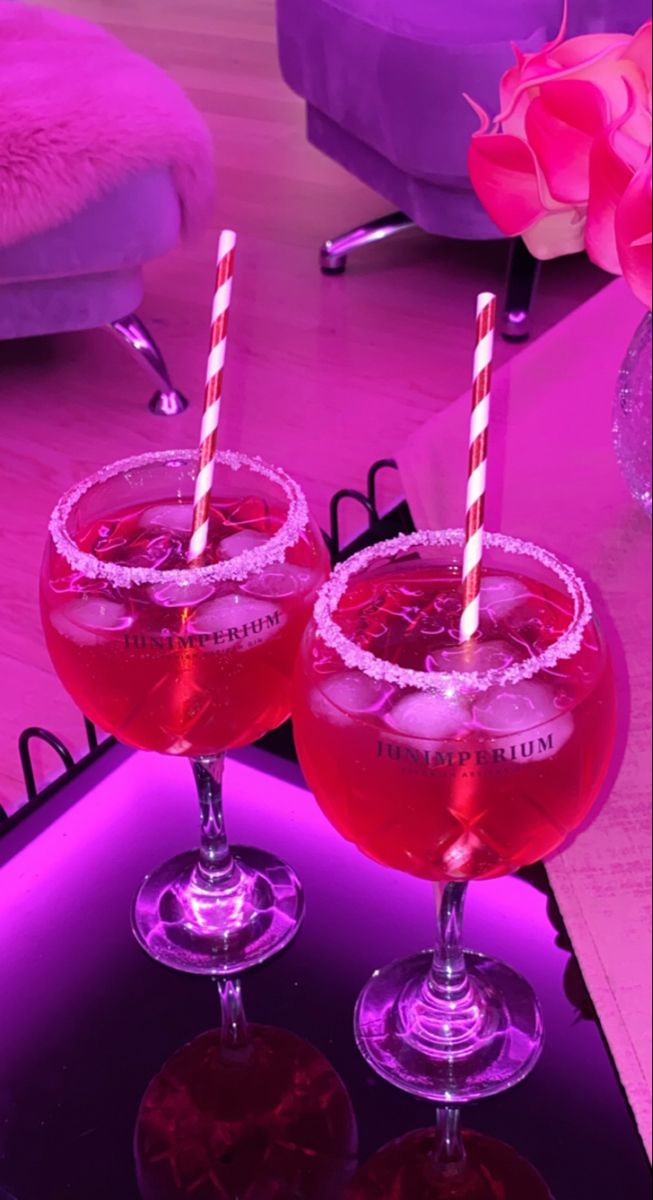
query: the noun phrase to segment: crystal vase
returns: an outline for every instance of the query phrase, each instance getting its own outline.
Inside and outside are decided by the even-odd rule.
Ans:
[[[651,431],[653,411],[652,378],[652,343],[653,321],[652,314],[648,313],[637,330],[620,371],[614,409],[613,432],[616,453],[624,477],[633,497],[650,518],[652,513],[652,444]]]

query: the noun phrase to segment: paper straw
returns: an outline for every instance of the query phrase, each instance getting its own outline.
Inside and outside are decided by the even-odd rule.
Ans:
[[[199,461],[195,487],[192,530],[188,554],[189,565],[194,566],[200,565],[207,547],[209,527],[209,518],[222,393],[230,306],[233,280],[236,237],[234,232],[227,230],[221,234],[218,245],[216,283],[212,312],[211,333],[200,440]]]
[[[492,368],[497,305],[496,295],[482,292],[477,301],[476,342],[472,396],[472,408],[470,432],[470,446],[463,568],[463,609],[460,628],[461,642],[468,642],[478,632],[480,619],[480,599],[487,471],[488,432],[489,426]]]

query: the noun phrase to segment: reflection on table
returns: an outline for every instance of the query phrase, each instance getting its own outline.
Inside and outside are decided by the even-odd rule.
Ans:
[[[512,1148],[499,1141],[473,1132],[460,1131],[460,1110],[440,1110],[438,1128],[413,1132],[381,1149],[362,1167],[346,1193],[346,1200],[552,1200],[550,1192],[537,1172]]]
[[[149,1085],[138,1118],[135,1142],[138,1182],[143,1200],[264,1200],[340,1200],[356,1167],[357,1133],[351,1101],[338,1075],[317,1049],[288,1031],[251,1024],[235,1045],[219,1031],[205,1033],[173,1056]]]

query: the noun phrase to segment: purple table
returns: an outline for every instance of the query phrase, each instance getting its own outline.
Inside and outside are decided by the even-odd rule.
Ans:
[[[0,1041],[0,1184],[17,1200],[137,1200],[132,1148],[137,1109],[150,1080],[178,1047],[217,1023],[217,1000],[213,984],[166,972],[143,956],[130,935],[128,913],[135,889],[148,869],[195,840],[195,805],[187,764],[115,749],[0,841],[0,959],[2,975]],[[308,913],[305,927],[290,951],[243,981],[249,1019],[290,1030],[319,1048],[343,1078],[358,1120],[361,1162],[387,1141],[433,1122],[430,1107],[392,1089],[373,1077],[355,1050],[351,1030],[353,1006],[360,988],[375,967],[432,942],[429,886],[384,870],[364,858],[332,831],[303,785],[297,767],[255,749],[227,766],[227,810],[232,840],[262,844],[293,862],[306,885]],[[649,1167],[598,1027],[577,1010],[587,1000],[573,960],[563,945],[552,901],[530,882],[511,879],[471,888],[468,944],[506,959],[530,978],[542,999],[548,1034],[547,1049],[534,1075],[516,1091],[469,1110],[465,1124],[511,1144],[543,1174],[555,1200],[642,1200],[650,1195]]]

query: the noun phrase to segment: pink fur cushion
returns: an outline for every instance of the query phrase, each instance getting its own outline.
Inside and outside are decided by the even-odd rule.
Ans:
[[[183,91],[160,69],[128,49],[100,27],[61,13],[0,0],[0,246],[8,246],[30,235],[41,233],[77,215],[88,203],[124,181],[130,174],[155,165],[169,167],[179,194],[185,233],[200,227],[211,215],[214,192],[214,163],[211,137],[204,121]]]

